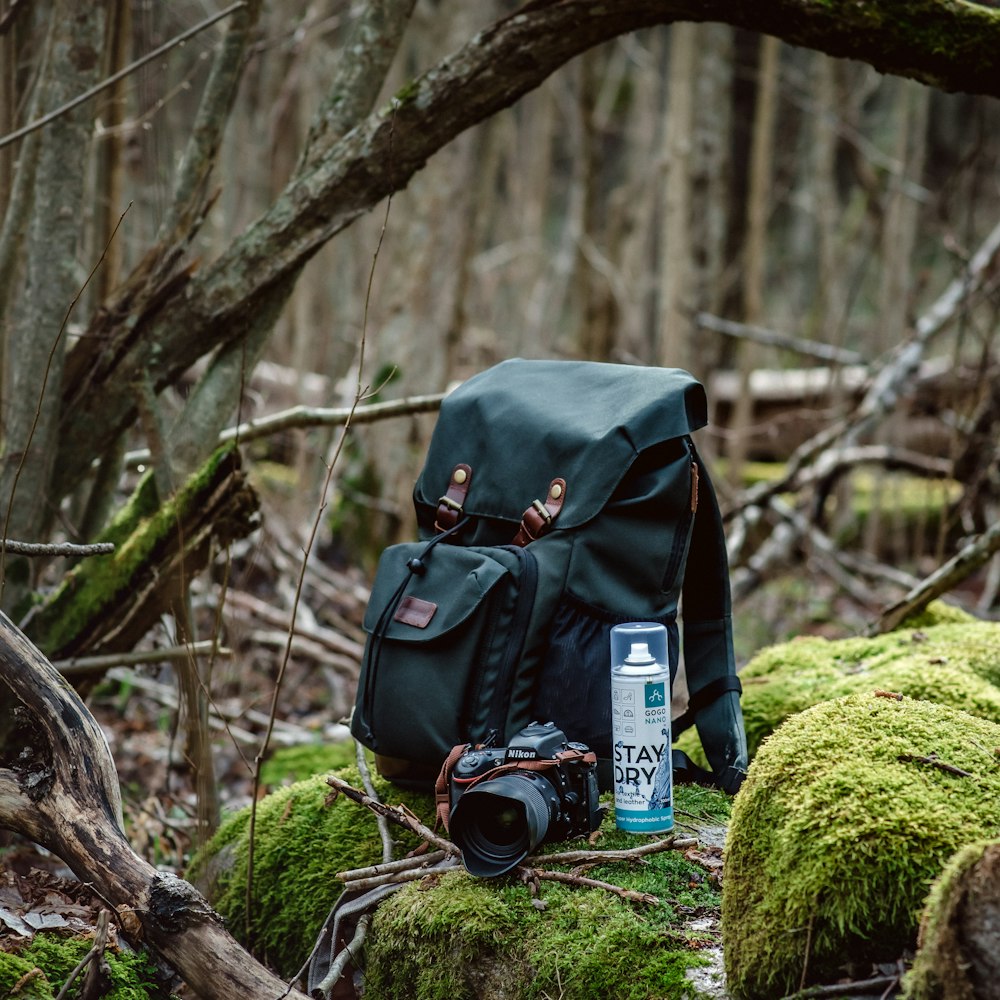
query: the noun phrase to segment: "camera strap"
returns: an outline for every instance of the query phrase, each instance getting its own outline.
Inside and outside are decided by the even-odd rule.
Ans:
[[[557,753],[550,759],[525,760],[502,764],[473,778],[460,781],[466,791],[483,781],[490,780],[505,774],[520,771],[545,771],[573,761],[596,764],[598,755],[593,751],[568,748]],[[457,761],[467,752],[474,749],[471,744],[455,746],[444,761],[435,784],[436,814],[435,831],[439,826],[447,831],[449,827],[450,803],[449,789],[452,772]]]

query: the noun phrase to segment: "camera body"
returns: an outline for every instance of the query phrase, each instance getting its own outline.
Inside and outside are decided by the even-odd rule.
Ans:
[[[585,744],[572,742],[552,723],[532,723],[513,736],[506,748],[470,748],[456,761],[449,776],[450,834],[462,851],[465,864],[471,874],[487,877],[503,874],[519,864],[538,844],[587,834],[598,828],[606,810],[599,802],[596,757]]]

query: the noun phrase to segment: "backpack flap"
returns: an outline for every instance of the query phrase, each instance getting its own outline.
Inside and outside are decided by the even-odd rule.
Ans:
[[[558,528],[568,530],[586,523],[600,512],[639,453],[662,441],[683,436],[707,424],[707,405],[703,386],[684,370],[589,362],[510,359],[468,379],[444,399],[423,470],[413,492],[422,537],[432,536],[438,505],[457,463],[466,463],[472,471],[472,486],[464,500],[464,513],[474,518],[462,544],[499,544],[509,542],[533,498],[545,498],[555,477],[565,480],[565,502],[559,514]]]

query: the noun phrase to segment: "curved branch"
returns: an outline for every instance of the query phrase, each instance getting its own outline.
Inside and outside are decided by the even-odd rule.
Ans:
[[[187,881],[159,872],[132,850],[123,831],[117,773],[102,731],[74,690],[5,615],[0,614],[0,684],[4,709],[16,709],[0,716],[0,825],[38,842],[64,860],[80,879],[93,884],[99,894],[115,906],[125,929],[132,939],[141,939],[165,958],[197,993],[208,1000],[275,1000],[280,997],[305,999],[253,959],[230,935],[199,893]]]
[[[144,312],[119,323],[98,342],[83,337],[66,365],[63,430],[55,473],[56,495],[63,495],[84,477],[92,461],[134,419],[134,403],[128,390],[138,371],[147,369],[157,389],[170,385],[194,361],[224,343],[239,341],[253,326],[254,315],[282,283],[290,283],[321,246],[388,195],[403,188],[432,155],[465,130],[518,100],[573,57],[604,41],[641,28],[683,20],[719,21],[772,34],[792,43],[868,61],[882,71],[915,77],[940,87],[1000,96],[995,56],[1000,38],[1000,12],[960,0],[885,0],[856,4],[831,4],[823,0],[772,0],[766,3],[733,3],[729,0],[605,0],[535,0],[486,29],[399,93],[392,109],[374,114],[330,147],[310,149],[306,170],[294,176],[276,202],[208,268],[153,297]]]

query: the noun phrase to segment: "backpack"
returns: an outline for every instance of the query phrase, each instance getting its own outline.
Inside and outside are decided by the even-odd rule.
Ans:
[[[446,756],[457,745],[490,743],[499,748],[531,721],[553,722],[571,739],[597,752],[601,789],[611,786],[610,627],[639,619],[666,624],[672,682],[681,656],[677,606],[683,593],[683,651],[690,701],[686,714],[672,724],[673,736],[695,724],[711,771],[674,752],[675,781],[695,780],[736,792],[747,769],[747,750],[733,653],[729,581],[724,534],[715,492],[690,435],[708,422],[704,387],[685,371],[594,362],[513,359],[476,374],[446,396],[413,494],[420,540],[387,547],[380,559],[364,621],[367,638],[351,727],[354,738],[373,751],[382,776],[400,785],[430,790]]]

